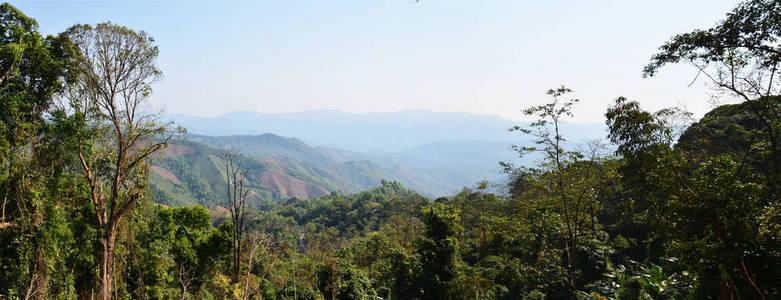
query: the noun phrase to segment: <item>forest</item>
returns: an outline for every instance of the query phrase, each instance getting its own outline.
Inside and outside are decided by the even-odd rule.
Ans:
[[[452,196],[429,199],[395,181],[382,180],[380,184],[359,193],[330,193],[309,199],[294,197],[252,204],[254,175],[247,171],[255,161],[245,154],[226,149],[217,154],[224,185],[210,194],[192,196],[203,205],[175,206],[182,203],[160,203],[149,185],[150,167],[171,144],[180,143],[185,129],[160,120],[149,98],[162,73],[157,64],[158,46],[148,33],[110,22],[92,25],[75,25],[58,35],[41,35],[37,21],[8,3],[0,5],[0,188],[2,203],[0,226],[0,299],[781,299],[781,226],[780,175],[781,91],[776,72],[781,60],[781,0],[745,0],[712,27],[672,36],[639,72],[650,78],[672,63],[695,66],[698,78],[710,82],[714,92],[739,100],[717,106],[698,120],[680,107],[648,112],[635,100],[619,96],[603,114],[608,133],[604,140],[573,148],[559,128],[581,102],[570,87],[560,86],[546,91],[547,104],[522,108],[531,125],[509,128],[522,140],[533,139],[534,143],[514,146],[517,155],[539,157],[532,166],[500,162],[509,183],[478,182]]]

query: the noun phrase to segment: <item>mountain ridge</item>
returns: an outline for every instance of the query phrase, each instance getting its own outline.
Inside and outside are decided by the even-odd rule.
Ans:
[[[215,148],[227,148],[262,162],[278,166],[294,166],[297,171],[325,176],[339,185],[348,187],[353,190],[376,185],[382,180],[395,180],[409,186],[420,193],[433,197],[448,195],[464,186],[469,186],[480,180],[496,180],[495,176],[477,175],[481,177],[470,176],[468,172],[456,172],[457,175],[448,174],[453,168],[434,168],[423,165],[413,166],[382,159],[366,154],[325,147],[313,147],[295,138],[285,137],[267,133],[259,135],[238,135],[213,137],[189,134],[184,137],[189,141],[203,144]],[[498,166],[498,161],[491,161],[490,165]]]
[[[175,122],[193,134],[208,136],[253,135],[269,133],[287,137],[294,137],[314,147],[321,146],[362,153],[391,153],[408,150],[429,143],[444,141],[455,141],[478,140],[493,142],[517,142],[526,138],[516,133],[511,133],[508,129],[516,125],[527,126],[528,122],[515,121],[492,115],[484,115],[465,112],[438,112],[423,110],[410,110],[394,112],[349,113],[336,110],[312,110],[292,113],[267,113],[248,111],[237,111],[214,117],[203,117],[180,114],[163,115],[163,119]],[[605,125],[601,123],[571,123],[563,122],[562,131],[574,142],[579,142],[579,139],[604,139]]]
[[[331,192],[358,192],[379,184],[381,180],[395,180],[426,196],[435,197],[451,195],[466,186],[471,186],[480,181],[503,183],[507,180],[499,165],[499,160],[519,165],[529,165],[534,162],[534,154],[521,158],[509,148],[514,144],[530,145],[534,143],[530,137],[507,131],[510,127],[521,124],[495,116],[456,112],[435,112],[423,110],[412,110],[399,112],[349,113],[333,110],[318,110],[293,113],[269,114],[247,111],[234,112],[215,118],[206,118],[181,115],[164,116],[191,132],[183,137],[191,142],[217,149],[227,148],[251,158],[268,167],[279,169],[282,173],[266,174],[263,181],[256,184],[267,187],[271,196],[263,194],[258,196],[275,199],[290,196],[305,198]],[[561,128],[570,141],[578,141],[603,138],[604,124],[564,124]],[[170,174],[159,172],[158,177],[182,179],[180,174],[167,170]],[[173,144],[170,151],[187,155],[188,148]],[[203,132],[220,133],[226,134],[208,135]],[[378,146],[369,148],[362,145]]]

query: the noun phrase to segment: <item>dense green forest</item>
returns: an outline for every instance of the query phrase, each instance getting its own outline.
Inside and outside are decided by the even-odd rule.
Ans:
[[[569,148],[558,127],[580,101],[564,86],[548,90],[548,104],[526,108],[523,112],[536,122],[512,128],[522,141],[532,137],[536,143],[514,147],[519,154],[541,156],[535,166],[518,166],[502,163],[509,179],[507,186],[481,182],[452,196],[428,199],[392,180],[359,193],[321,193],[305,200],[262,187],[250,170],[271,168],[247,154],[202,147],[193,156],[164,160],[169,146],[191,145],[177,139],[184,131],[146,111],[154,83],[162,74],[156,64],[158,49],[149,34],[111,23],[74,26],[55,36],[42,36],[35,21],[7,3],[0,6],[0,188],[2,203],[0,226],[0,299],[603,299],[781,299],[781,225],[779,132],[781,125],[779,86],[775,73],[781,59],[781,0],[750,0],[740,4],[713,28],[674,36],[658,50],[642,73],[652,77],[668,64],[689,63],[723,95],[741,100],[716,107],[698,121],[679,108],[645,111],[638,102],[619,96],[605,114],[609,143],[593,142],[578,150]],[[150,165],[189,169],[189,177],[176,179],[207,192],[196,194],[173,187],[150,189]],[[213,183],[197,176],[202,172],[218,172]],[[331,170],[327,177],[352,176],[348,170]],[[304,176],[318,170],[298,170]]]

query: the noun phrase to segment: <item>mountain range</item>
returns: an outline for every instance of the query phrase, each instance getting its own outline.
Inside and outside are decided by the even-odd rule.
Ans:
[[[530,165],[539,157],[533,155],[521,158],[509,148],[514,144],[530,145],[534,140],[507,130],[510,126],[527,124],[490,116],[461,113],[419,111],[355,114],[332,111],[309,111],[289,114],[266,114],[250,112],[238,112],[212,118],[170,114],[166,118],[187,129],[189,133],[172,144],[159,158],[153,161],[151,184],[160,203],[173,205],[200,204],[213,208],[220,203],[226,183],[221,149],[229,149],[242,155],[243,166],[248,172],[248,185],[255,193],[256,203],[281,200],[293,197],[304,199],[332,193],[356,193],[380,184],[382,180],[396,181],[428,197],[447,196],[483,180],[499,183],[506,181],[506,176],[500,172],[499,161],[511,162],[517,165]],[[567,124],[562,125],[564,134],[575,142],[603,138],[604,126],[597,124]]]
[[[243,111],[230,113],[215,117],[202,117],[172,114],[163,117],[184,127],[191,133],[210,136],[245,135],[256,135],[267,133],[297,138],[312,146],[321,146],[363,153],[393,153],[432,143],[446,141],[481,141],[518,143],[529,139],[516,133],[508,132],[509,128],[518,125],[526,126],[529,122],[519,122],[491,115],[481,115],[463,112],[437,112],[422,110],[414,110],[393,112],[351,113],[329,110],[318,110],[291,113],[272,114]],[[586,124],[562,123],[562,131],[574,142],[604,138],[604,124]]]

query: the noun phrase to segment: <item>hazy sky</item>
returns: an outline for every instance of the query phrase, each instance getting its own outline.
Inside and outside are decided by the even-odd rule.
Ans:
[[[151,33],[160,47],[159,64],[165,76],[154,88],[153,102],[168,113],[214,116],[237,110],[247,110],[271,113],[321,109],[331,109],[353,112],[410,110],[461,111],[520,119],[520,108],[546,101],[545,90],[564,84],[574,89],[582,101],[576,109],[576,121],[601,122],[606,108],[618,95],[638,100],[650,109],[681,104],[699,115],[709,109],[710,93],[702,81],[688,87],[697,71],[687,66],[668,67],[656,78],[642,79],[641,70],[658,46],[674,34],[715,25],[738,1],[715,0],[603,1],[580,0],[564,1],[423,0],[418,3],[408,0],[296,1],[271,1],[233,2],[218,1],[166,2],[43,2],[11,1],[22,11],[38,20],[44,33],[58,33],[75,23],[93,23],[109,21]]]

